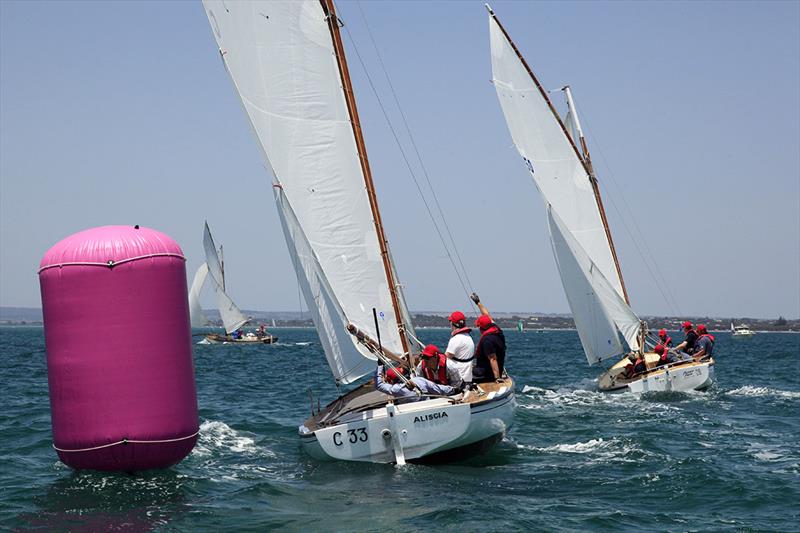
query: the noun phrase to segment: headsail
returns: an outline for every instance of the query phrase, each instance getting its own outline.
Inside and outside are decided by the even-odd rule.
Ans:
[[[225,291],[225,284],[223,268],[207,223],[204,228],[204,245],[206,260],[207,271],[217,297],[218,307],[222,321],[225,327],[226,333],[230,334],[240,328],[247,323],[248,319],[240,310]]]
[[[301,287],[321,338],[335,379],[346,384],[369,372],[375,357],[351,339],[344,329],[348,321],[376,338],[371,308],[376,308],[381,319],[381,338],[384,345],[396,353],[404,352],[396,314],[370,203],[365,187],[365,178],[339,64],[325,9],[320,1],[230,2],[204,0],[205,9],[226,67],[233,80],[266,161],[274,174],[278,209]]]
[[[559,271],[587,360],[590,365],[623,353],[624,349],[620,342],[618,331],[622,333],[631,350],[638,350],[640,320],[616,291],[597,266],[567,229],[553,209],[548,207],[548,220],[552,244]]]
[[[208,325],[209,321],[203,312],[199,300],[202,289],[208,274],[208,267],[206,263],[202,263],[196,272],[189,293],[189,300],[190,318],[192,327],[203,327]]]

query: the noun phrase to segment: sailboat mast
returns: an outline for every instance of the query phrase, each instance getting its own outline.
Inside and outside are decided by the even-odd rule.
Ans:
[[[569,85],[563,88],[566,95],[568,107],[572,115],[583,154],[583,162],[589,176],[600,215],[611,251],[617,273],[619,277],[624,298],[626,303],[630,306],[630,302],[612,238],[600,192],[598,182],[595,175],[588,148],[574,103]]]
[[[352,126],[368,197],[374,222],[394,313],[399,326],[398,331],[404,352],[410,353],[409,346],[400,309],[396,283],[384,230],[376,196],[362,131],[360,124],[356,103],[348,68],[343,43],[341,37],[333,0],[319,0],[326,15],[333,42],[342,82],[347,106],[350,114]]]
[[[547,94],[513,41],[489,5],[485,4],[487,10],[496,23],[536,86],[563,132],[589,177],[592,186],[607,239],[626,303],[630,306],[630,303],[611,234],[600,194],[599,188],[582,134],[581,140],[586,158],[582,155],[556,110]],[[578,124],[576,116],[576,125]]]

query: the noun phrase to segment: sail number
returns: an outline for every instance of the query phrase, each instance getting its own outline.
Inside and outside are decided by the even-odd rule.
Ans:
[[[358,442],[366,442],[368,439],[368,435],[365,428],[360,428],[356,429],[350,429],[346,431],[348,443],[354,444]],[[333,435],[333,441],[336,446],[341,446],[344,444],[342,432],[337,431]]]
[[[527,167],[531,174],[533,174],[535,173],[534,168],[532,163],[527,157],[523,157],[523,159]]]

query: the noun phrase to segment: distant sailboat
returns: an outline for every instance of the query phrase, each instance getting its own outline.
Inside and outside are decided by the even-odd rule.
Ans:
[[[641,392],[655,390],[687,390],[707,387],[713,381],[714,359],[701,362],[686,361],[656,368],[659,356],[647,350],[647,326],[631,309],[604,210],[596,178],[569,87],[563,87],[569,112],[563,121],[540,84],[488,4],[493,82],[513,140],[546,205],[552,246],[564,288],[587,360],[590,365],[623,355],[626,351],[620,339],[621,334],[631,351],[645,357],[648,370],[630,377],[624,377],[628,360],[625,356],[598,379],[599,390],[626,390]]]
[[[734,326],[733,322],[731,322],[731,336],[739,338],[749,338],[757,334],[756,332],[749,328],[749,326],[745,324]]]
[[[225,330],[225,335],[211,334],[205,336],[205,342],[210,343],[257,343],[270,344],[276,342],[278,338],[261,329],[256,333],[250,333],[243,335],[236,334],[249,320],[241,311],[226,292],[225,285],[224,263],[221,258],[222,248],[218,252],[210,232],[209,226],[205,222],[203,239],[206,258],[206,262],[199,267],[195,275],[189,295],[190,314],[193,327],[202,327],[208,325],[209,321],[202,311],[199,300],[202,289],[206,281],[210,280],[216,294],[220,314]]]
[[[374,371],[377,358],[385,362],[384,354],[359,340],[347,330],[359,331],[393,352],[414,359],[414,329],[397,277],[382,225],[333,1],[233,2],[203,0],[226,68],[233,80],[274,181],[273,186],[278,212],[298,279],[336,384],[348,384]],[[371,381],[351,391],[320,410],[300,425],[301,446],[315,458],[373,462],[442,461],[482,452],[501,439],[512,423],[515,402],[513,380],[509,377],[502,382],[481,384],[482,392],[441,398],[427,397],[412,403],[395,403],[394,399],[374,390]]]

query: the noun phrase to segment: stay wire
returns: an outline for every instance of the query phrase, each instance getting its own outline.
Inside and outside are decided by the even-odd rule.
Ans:
[[[399,139],[398,135],[390,119],[372,79],[369,73],[352,36],[347,25],[343,25],[367,79],[384,117],[417,189],[425,207],[454,270],[461,286],[469,301],[469,296],[470,292],[465,283],[464,278],[456,265],[446,241],[433,214],[430,204],[428,202]]]
[[[445,228],[459,263],[469,287],[474,287],[469,277],[457,247],[455,241],[434,188],[433,187],[426,167],[424,163],[407,120],[406,115],[400,103],[387,69],[381,55],[368,22],[362,8],[360,0],[357,0],[357,5],[369,37],[374,49],[383,73],[391,92],[396,106],[402,119],[403,124],[420,166],[422,170]]]
[[[657,288],[672,312],[681,315],[681,312],[676,300],[670,289],[665,277],[659,268],[654,255],[650,250],[646,239],[636,225],[636,235],[632,232],[626,220],[626,216],[622,212],[614,200],[614,195],[609,194],[605,196],[609,199],[616,212],[620,215],[620,219],[650,274]],[[589,122],[584,113],[584,122],[592,138],[593,145],[597,147],[597,151],[602,158],[608,172],[608,175],[615,187],[620,191],[619,195],[627,212],[626,215],[633,220],[633,212],[628,203],[620,187],[615,178],[608,161],[594,135]],[[640,239],[648,255],[646,256],[639,245]],[[649,264],[652,262],[658,275],[658,277]]]

